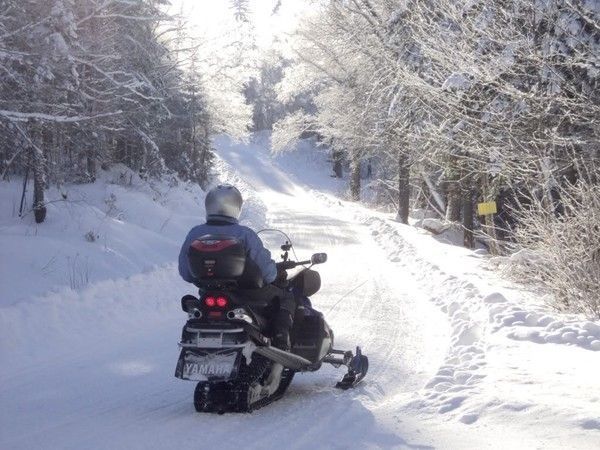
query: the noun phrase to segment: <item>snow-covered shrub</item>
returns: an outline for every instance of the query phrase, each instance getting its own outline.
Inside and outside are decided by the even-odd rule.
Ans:
[[[440,219],[436,218],[426,218],[420,221],[420,226],[425,229],[436,235],[442,233],[448,229],[452,225],[450,223]]]
[[[111,217],[117,217],[119,213],[119,211],[116,205],[117,199],[116,195],[114,193],[110,193],[109,195],[104,201],[107,207],[106,214]]]
[[[539,285],[553,294],[559,309],[585,313],[591,316],[600,317],[600,186],[581,183],[561,191],[560,205],[549,208],[545,200],[534,200],[530,206],[517,212],[520,223],[515,232],[516,241],[521,248],[526,250],[527,258],[510,258],[508,264],[509,274],[522,281]],[[526,254],[522,250],[520,255]]]
[[[94,242],[99,239],[99,236],[95,231],[91,230],[86,233],[85,233],[84,237],[87,242]]]

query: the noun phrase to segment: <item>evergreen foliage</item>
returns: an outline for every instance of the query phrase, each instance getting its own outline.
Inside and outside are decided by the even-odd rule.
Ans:
[[[31,171],[34,181],[34,208],[38,221],[43,221],[44,188],[50,183],[94,181],[98,167],[120,162],[146,176],[159,176],[171,169],[185,179],[203,184],[207,182],[210,157],[209,136],[212,124],[201,80],[194,66],[184,71],[180,64],[177,46],[173,44],[174,19],[163,12],[164,0],[50,0],[42,2],[31,0],[6,0],[0,9],[0,171],[2,178]]]

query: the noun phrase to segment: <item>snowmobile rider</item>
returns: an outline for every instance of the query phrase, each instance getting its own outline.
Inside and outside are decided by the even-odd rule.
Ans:
[[[206,223],[192,228],[188,234],[181,248],[179,256],[179,273],[184,280],[191,283],[196,282],[190,270],[187,253],[189,247],[194,240],[208,234],[226,235],[239,239],[245,245],[247,256],[259,267],[265,285],[262,289],[244,290],[244,294],[254,298],[265,298],[278,303],[279,307],[276,312],[273,321],[274,334],[272,343],[277,347],[286,351],[290,349],[290,340],[289,336],[295,310],[296,303],[292,294],[272,284],[278,279],[285,278],[285,271],[278,273],[278,269],[269,252],[264,246],[258,235],[251,229],[238,223],[243,201],[241,194],[237,188],[227,183],[213,188],[207,193],[205,200],[206,214]]]

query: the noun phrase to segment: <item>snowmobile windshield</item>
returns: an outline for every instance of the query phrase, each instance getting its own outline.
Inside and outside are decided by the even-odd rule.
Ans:
[[[307,258],[302,258],[303,254],[305,256],[311,250],[303,248],[297,249],[295,236],[288,234],[284,231],[276,229],[265,229],[258,232],[265,248],[266,248],[270,251],[272,259],[277,263],[283,261],[282,257],[287,253],[287,259],[294,261],[298,261]],[[289,270],[289,275],[292,276],[298,271],[302,270],[301,267]]]

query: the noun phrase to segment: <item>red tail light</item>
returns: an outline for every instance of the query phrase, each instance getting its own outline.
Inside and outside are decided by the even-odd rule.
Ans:
[[[222,296],[215,297],[211,296],[209,296],[204,298],[204,302],[207,307],[212,308],[216,307],[220,308],[224,308],[228,306],[228,301],[226,297]]]

